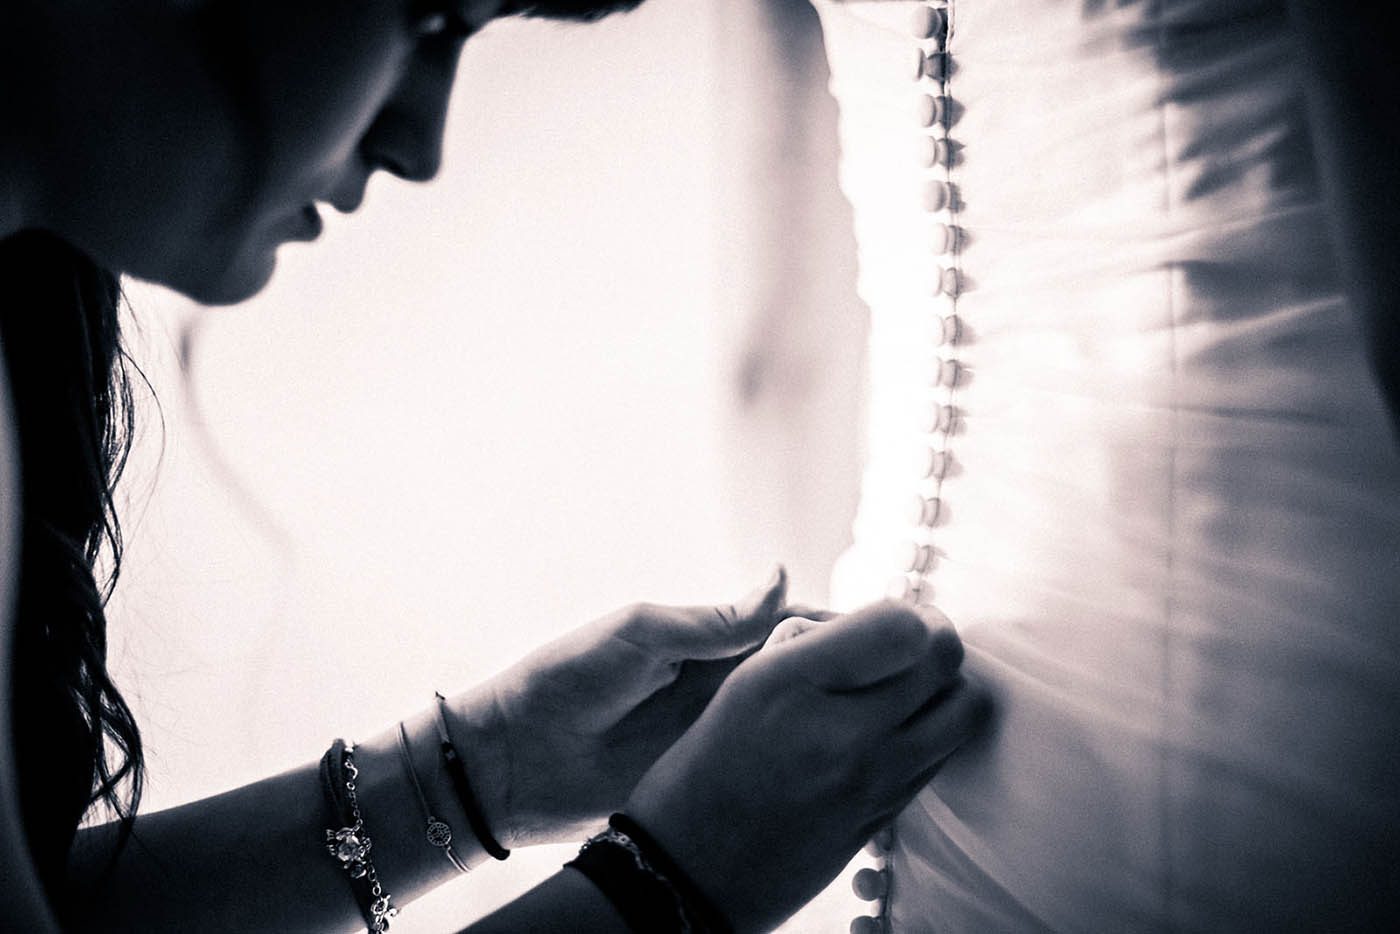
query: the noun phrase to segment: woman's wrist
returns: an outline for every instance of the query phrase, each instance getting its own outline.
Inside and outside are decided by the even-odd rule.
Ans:
[[[454,818],[460,819],[460,834],[469,838],[472,846],[488,856],[503,858],[503,852],[527,842],[522,836],[520,817],[513,808],[514,792],[513,772],[504,721],[489,685],[484,686],[438,701],[414,722],[427,730],[420,745],[430,747],[432,771],[428,775],[440,794],[452,800]],[[443,732],[451,745],[446,754],[458,758],[455,766],[445,760]]]
[[[444,713],[454,742],[465,764],[473,794],[477,799],[493,837],[505,848],[580,840],[622,802],[608,802],[608,808],[596,807],[568,793],[569,783],[559,779],[572,765],[569,761],[543,760],[538,754],[549,745],[535,743],[534,758],[526,758],[528,768],[518,770],[510,724],[491,683],[445,700]]]
[[[611,815],[608,828],[585,842],[577,857],[565,865],[582,873],[612,902],[634,931],[654,934],[733,934],[733,927],[719,908],[692,880],[646,829],[630,816],[619,812]]]
[[[356,761],[360,771],[359,793],[367,827],[373,837],[376,866],[397,903],[405,903],[428,889],[461,876],[461,866],[472,868],[492,858],[476,833],[449,773],[440,742],[435,705],[430,703],[416,714],[399,723],[356,745]],[[483,818],[495,838],[508,847],[514,842],[509,814],[508,762],[490,706],[467,694],[452,699],[444,706],[453,745],[469,778]],[[430,820],[450,828],[450,856],[441,844],[442,827],[429,828]]]
[[[358,794],[365,826],[373,841],[374,860],[386,888],[393,894],[396,903],[402,905],[428,890],[462,875],[449,858],[427,839],[425,815],[399,746],[397,725],[355,745],[355,760],[358,770]],[[488,859],[471,835],[448,792],[438,789],[432,781],[432,760],[428,757],[436,752],[430,721],[420,724],[418,715],[404,722],[411,758],[423,793],[434,812],[433,816],[452,827],[452,851],[469,868]]]

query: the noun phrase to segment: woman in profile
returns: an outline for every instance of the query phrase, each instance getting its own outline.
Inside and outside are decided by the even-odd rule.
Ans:
[[[985,703],[960,677],[961,643],[937,612],[880,602],[812,627],[785,605],[783,572],[737,604],[690,608],[638,605],[598,621],[533,654],[480,689],[435,704],[361,743],[308,751],[307,765],[227,794],[136,818],[143,762],[139,728],[106,671],[104,602],[121,562],[112,493],[125,454],[131,406],[116,319],[120,273],[156,280],[208,304],[238,303],[269,281],[279,244],[318,236],[318,202],[353,212],[375,170],[422,182],[437,173],[446,104],[462,44],[495,17],[514,14],[590,20],[632,3],[379,0],[363,3],[20,0],[9,5],[0,51],[0,259],[6,293],[0,300],[0,681],[0,874],[8,899],[5,930],[382,930],[412,897],[513,846],[575,837],[618,810],[569,867],[472,928],[481,931],[761,930],[774,926],[834,875],[871,832],[890,818],[978,723]],[[115,820],[93,820],[93,805],[107,805]]]

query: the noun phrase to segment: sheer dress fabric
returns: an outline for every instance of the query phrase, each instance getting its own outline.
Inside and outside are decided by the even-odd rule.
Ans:
[[[854,208],[862,297],[871,310],[866,468],[853,542],[832,577],[835,603],[850,607],[895,591],[944,610],[969,644],[969,669],[992,685],[1000,710],[993,733],[951,761],[894,824],[883,913],[893,931],[1163,931],[1371,929],[1396,912],[1400,822],[1400,459],[1339,283],[1296,64],[1306,35],[1274,0],[955,0],[946,6],[947,80],[919,76],[911,19],[924,4],[902,0],[817,0],[841,115],[842,185]],[[951,145],[929,169],[915,153],[945,126]],[[922,128],[920,95],[947,96],[940,125]],[[930,178],[951,183],[947,207],[922,197]],[[940,344],[948,316],[961,322],[954,340]],[[945,252],[939,224],[960,232]]]

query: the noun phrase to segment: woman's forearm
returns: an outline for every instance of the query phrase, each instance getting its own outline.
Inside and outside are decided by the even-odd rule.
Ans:
[[[242,931],[255,930],[346,931],[365,928],[347,874],[325,848],[328,804],[316,761],[283,774],[206,799],[139,817],[133,837],[108,875],[103,875],[115,829],[110,825],[84,831],[75,850],[75,872],[82,901],[70,923],[76,929],[160,931]],[[402,758],[395,727],[356,747],[357,793],[366,829],[374,844],[370,856],[387,892],[400,907],[435,886],[461,875],[444,854],[425,839],[426,820]],[[406,721],[415,771],[431,808],[453,828],[452,849],[470,866],[488,858],[474,837],[439,759],[439,746],[430,710]],[[453,719],[454,738],[475,777],[491,781],[490,757],[474,723]]]
[[[517,934],[528,931],[532,934],[628,934],[629,928],[608,899],[582,874],[570,869],[562,869],[538,886],[464,930],[461,934]]]

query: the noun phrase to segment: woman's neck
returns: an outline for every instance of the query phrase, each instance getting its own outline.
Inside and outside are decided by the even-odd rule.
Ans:
[[[21,103],[22,94],[0,94],[0,239],[21,230],[27,225],[22,167],[25,163],[21,140],[28,133],[27,105]],[[25,88],[29,83],[25,79],[25,57],[17,46],[24,45],[25,17],[18,17],[20,28],[7,28],[0,40],[0,88]]]
[[[0,96],[0,240],[25,227],[21,179],[19,167],[22,163],[17,136],[16,128],[21,122],[21,115],[17,113],[14,98],[21,95],[6,94]],[[0,64],[0,87],[19,87],[14,81],[13,69],[9,65]],[[10,57],[6,48],[11,43],[0,41],[0,63],[6,62]]]
[[[51,90],[41,78],[46,70],[35,56],[50,45],[44,33],[41,3],[21,2],[6,6],[6,28],[0,31],[0,89],[7,89],[0,93],[0,239],[27,228],[42,226],[34,211],[34,167],[43,163],[34,158],[35,127],[45,119],[52,119],[53,105]]]
[[[0,167],[0,240],[20,230],[25,226],[23,220],[24,213],[21,207],[22,200],[19,195],[17,184],[12,183],[13,174]],[[0,166],[4,166],[4,161],[0,158]]]

